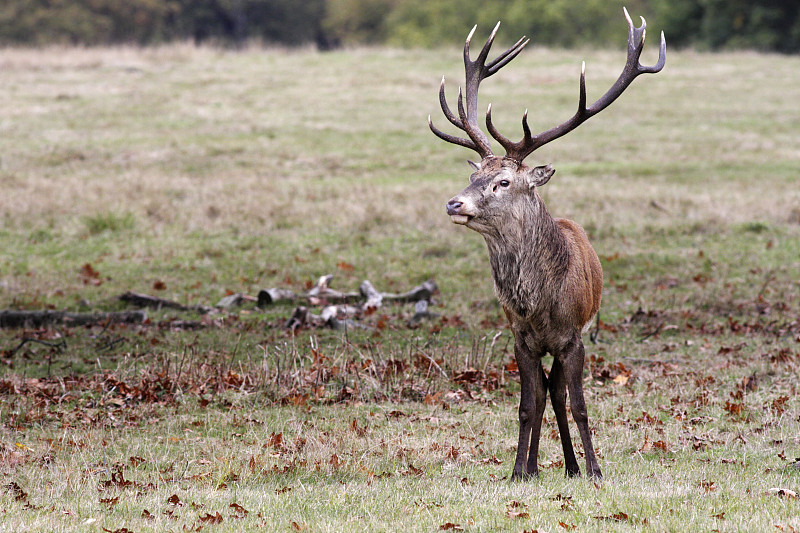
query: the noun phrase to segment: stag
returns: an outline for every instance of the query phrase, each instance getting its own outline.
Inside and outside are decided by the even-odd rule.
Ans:
[[[629,27],[627,61],[619,77],[609,90],[590,106],[586,106],[585,61],[581,68],[578,110],[571,118],[559,125],[536,135],[531,135],[526,111],[522,119],[523,138],[516,143],[502,135],[493,125],[491,104],[486,112],[486,126],[490,135],[506,150],[503,158],[494,155],[488,138],[479,127],[477,117],[477,96],[480,83],[497,72],[517,56],[530,41],[524,37],[492,61],[486,60],[500,24],[495,27],[476,60],[470,58],[470,42],[476,28],[469,33],[464,48],[466,79],[465,92],[459,90],[456,116],[446,102],[443,77],[439,92],[440,105],[445,116],[452,125],[466,133],[467,137],[458,137],[439,130],[428,116],[429,128],[442,140],[477,151],[481,158],[480,164],[469,161],[474,170],[465,189],[446,203],[446,210],[453,223],[465,226],[481,234],[486,241],[496,293],[510,324],[515,340],[514,350],[520,374],[519,436],[512,478],[518,480],[538,475],[538,449],[544,409],[549,390],[560,436],[567,476],[581,476],[571,440],[567,416],[566,399],[568,390],[571,411],[581,437],[588,475],[599,480],[602,476],[592,442],[582,384],[585,353],[581,335],[588,330],[599,309],[602,291],[602,271],[600,262],[583,229],[573,221],[551,217],[537,191],[549,181],[555,171],[551,165],[530,167],[522,161],[538,148],[568,133],[607,107],[622,94],[639,74],[659,72],[666,63],[666,44],[662,31],[659,58],[654,66],[644,66],[639,62],[645,39],[645,20],[636,28],[628,13],[623,11]],[[552,354],[553,362],[548,375],[543,371],[542,358]]]

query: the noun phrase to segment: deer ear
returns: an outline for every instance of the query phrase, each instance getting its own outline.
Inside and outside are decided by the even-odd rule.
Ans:
[[[538,166],[528,171],[526,178],[530,189],[531,188],[540,187],[546,184],[554,174],[556,170],[549,164],[545,166]]]
[[[481,169],[481,165],[480,163],[476,163],[470,160],[468,160],[469,165],[476,171],[478,171]]]

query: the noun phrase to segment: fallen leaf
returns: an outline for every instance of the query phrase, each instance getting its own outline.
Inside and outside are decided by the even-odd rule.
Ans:
[[[203,516],[199,516],[199,520],[202,522],[212,524],[218,524],[222,523],[223,519],[222,515],[217,511],[215,515],[207,513]]]
[[[14,495],[14,499],[17,501],[26,501],[28,496],[28,495],[17,483],[13,481],[5,486],[6,490]]]
[[[458,524],[448,522],[444,524],[440,525],[439,530],[464,531],[464,528]]]
[[[606,516],[594,516],[595,519],[600,520],[612,521],[621,522],[625,522],[629,520],[629,516],[623,512],[619,512],[614,514]]]
[[[344,261],[341,261],[337,263],[337,268],[342,271],[345,272],[353,272],[355,267],[351,264],[348,263]]]
[[[109,509],[115,506],[119,501],[119,497],[115,497],[111,498],[100,498],[98,502],[107,505]]]
[[[98,286],[102,284],[99,272],[94,269],[91,264],[87,263],[80,268],[79,277],[84,285],[91,285]]]
[[[235,513],[234,517],[238,518],[242,518],[248,515],[249,511],[239,504],[234,502],[230,504],[230,508],[234,509]]]
[[[613,382],[618,385],[626,385],[630,378],[630,372],[624,372],[626,373],[621,373],[614,378]]]
[[[176,506],[181,506],[185,505],[183,503],[177,495],[178,494],[174,494],[168,498],[167,501],[170,504]]]
[[[344,462],[339,458],[338,454],[333,453],[329,461],[332,466],[334,470],[338,470]]]
[[[715,491],[717,488],[716,484],[712,481],[704,480],[702,480],[699,485],[706,493]]]

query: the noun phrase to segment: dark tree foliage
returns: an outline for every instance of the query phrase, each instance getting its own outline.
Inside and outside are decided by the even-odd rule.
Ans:
[[[0,45],[44,45],[53,43],[96,44],[132,43],[149,44],[175,40],[211,41],[239,45],[250,39],[292,46],[313,43],[324,49],[346,44],[384,44],[421,47],[458,44],[476,22],[487,32],[500,19],[505,24],[500,41],[524,34],[547,46],[620,46],[625,33],[620,10],[625,4],[633,16],[645,15],[653,31],[665,30],[670,47],[693,47],[712,50],[742,48],[789,53],[800,52],[800,2],[794,0],[491,0],[256,0],[13,0],[1,0],[0,5]]]

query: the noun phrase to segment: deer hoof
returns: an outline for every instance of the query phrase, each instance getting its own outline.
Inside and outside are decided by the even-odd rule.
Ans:
[[[528,481],[533,479],[538,478],[539,474],[538,471],[533,473],[523,471],[523,472],[514,471],[511,476],[511,482],[521,482]]]

